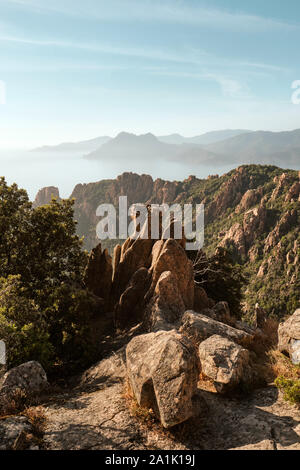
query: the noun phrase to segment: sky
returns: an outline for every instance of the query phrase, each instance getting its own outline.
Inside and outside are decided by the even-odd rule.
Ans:
[[[87,139],[102,135],[114,136],[121,131],[162,135],[177,132],[187,136],[197,135],[211,130],[233,128],[274,130],[291,130],[300,127],[300,106],[292,103],[292,83],[300,78],[300,0],[225,0],[50,0],[0,0],[0,148],[19,148]],[[5,104],[2,102],[5,88]]]

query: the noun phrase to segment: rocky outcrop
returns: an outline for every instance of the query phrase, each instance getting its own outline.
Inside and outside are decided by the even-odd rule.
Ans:
[[[51,186],[50,187],[46,187],[41,189],[37,194],[33,203],[33,207],[38,207],[44,205],[49,204],[54,197],[55,199],[60,200],[59,190],[57,187]]]
[[[98,244],[97,247],[92,250],[89,256],[88,264],[87,265],[84,276],[84,281],[87,288],[95,295],[103,299],[108,306],[111,294],[112,276],[113,272],[112,263],[112,259],[105,248],[102,252],[101,245],[102,244]]]
[[[201,370],[203,374],[212,380],[216,389],[220,393],[225,393],[232,390],[234,388],[243,380],[247,380],[247,376],[249,372],[249,351],[243,348],[227,338],[218,335],[214,335],[203,341],[199,346],[199,355],[201,366]]]
[[[244,167],[238,167],[235,171],[230,178],[225,181],[222,185],[220,190],[216,196],[208,211],[208,216],[209,220],[214,217],[218,216],[229,208],[233,207],[239,204],[244,194],[249,188],[251,180]]]
[[[149,331],[157,331],[161,329],[172,329],[180,319],[186,309],[194,307],[194,275],[192,262],[188,258],[184,248],[185,238],[177,240],[172,238],[164,239],[164,233],[160,224],[159,233],[162,238],[158,241],[143,237],[145,231],[151,232],[151,220],[149,211],[148,220],[136,238],[128,238],[120,249],[116,248],[117,259],[114,263],[114,274],[112,286],[112,296],[115,302],[115,321],[117,328],[121,329],[127,326],[142,320]],[[170,237],[175,234],[170,230]],[[171,221],[171,229],[175,223]]]
[[[198,343],[203,341],[214,335],[218,335],[229,339],[239,344],[250,344],[253,338],[247,333],[215,320],[205,315],[190,311],[186,311],[182,319],[182,325],[180,328],[181,333],[193,338]]]
[[[241,200],[235,211],[236,213],[240,213],[248,211],[251,208],[260,202],[263,196],[263,189],[264,188],[260,187],[256,189],[250,189],[246,191]]]
[[[295,201],[299,200],[300,194],[300,181],[298,181],[293,184],[289,190],[285,198],[285,202],[288,202]]]
[[[152,263],[149,271],[152,279],[150,288],[145,297],[149,302],[146,313],[149,323],[149,328],[154,331],[161,329],[167,329],[178,322],[186,309],[194,307],[194,275],[192,262],[188,259],[184,250],[176,240],[170,239],[163,242],[159,242],[153,249]]]
[[[277,244],[282,236],[286,234],[290,229],[292,227],[296,224],[298,215],[296,210],[288,210],[282,217],[276,225],[273,231],[271,231],[266,239],[265,243],[264,252],[267,252]]]
[[[270,165],[245,165],[217,178],[199,179],[193,176],[179,182],[170,182],[159,179],[154,181],[150,176],[126,173],[114,180],[105,180],[94,183],[77,185],[71,196],[75,201],[75,218],[78,222],[77,231],[80,236],[84,236],[84,246],[90,250],[98,244],[95,228],[100,219],[96,216],[96,208],[103,203],[114,203],[118,213],[118,199],[120,195],[128,195],[128,204],[141,202],[160,204],[164,202],[186,204],[205,203],[205,218],[206,230],[210,235],[206,239],[206,250],[214,249],[220,243],[229,248],[233,248],[236,255],[235,259],[246,268],[250,275],[245,307],[248,314],[252,314],[254,306],[257,301],[264,306],[272,304],[271,308],[278,316],[286,314],[280,300],[286,290],[291,297],[295,298],[297,286],[297,266],[288,253],[291,249],[290,243],[283,243],[280,247],[281,238],[286,236],[296,240],[299,236],[299,175],[296,171],[280,169]],[[124,285],[120,280],[120,288],[113,302],[117,302],[129,283],[135,271],[141,267],[149,269],[151,262],[147,266],[144,261],[130,269],[130,262],[126,263],[126,269],[120,266],[121,255],[131,258],[130,251],[132,240],[119,249],[114,262],[114,284],[119,283],[118,272],[123,271]],[[104,240],[101,248],[108,247],[112,253],[114,245],[121,241]],[[288,285],[287,289],[278,285],[273,293],[273,277],[282,279],[282,286]],[[285,213],[296,211],[298,215],[290,218],[285,226]],[[288,264],[284,265],[282,259],[288,255]],[[150,243],[147,250],[150,256],[153,247]],[[264,291],[259,287],[264,276]],[[146,252],[145,244],[138,249]],[[252,269],[254,262],[258,269]],[[195,305],[194,310],[202,309]],[[280,254],[277,258],[277,246]],[[268,260],[270,254],[273,259]],[[296,267],[290,269],[291,264]]]
[[[245,236],[243,228],[240,223],[236,223],[227,231],[221,243],[220,242],[220,246],[227,248],[231,246],[231,248],[232,246],[239,257],[245,257],[247,252]]]
[[[243,220],[243,224],[236,223],[226,232],[224,237],[219,246],[228,247],[233,247],[235,251],[240,258],[246,257],[249,253],[255,240],[265,232],[267,225],[267,210],[264,204],[262,204],[258,207],[247,211],[244,215]]]
[[[279,325],[278,334],[279,343],[278,344],[278,349],[289,356],[294,364],[300,364],[300,309],[297,309],[292,316],[291,316],[284,322]]]
[[[132,389],[139,405],[146,408],[151,408],[159,417],[163,426],[169,428],[187,420],[195,414],[193,402],[193,397],[196,393],[199,372],[196,356],[192,344],[174,331],[167,332],[162,331],[136,337],[129,343],[126,349],[126,361],[128,374]]]
[[[31,361],[9,370],[3,377],[0,382],[0,395],[12,395],[17,391],[15,390],[20,390],[27,395],[34,395],[40,393],[46,389],[48,385],[46,373],[42,367],[39,363],[35,361]]]
[[[154,240],[148,239],[137,239],[135,240],[128,238],[122,246],[120,256],[120,260],[115,269],[113,284],[113,295],[116,302],[127,287],[134,273],[141,268],[149,269],[151,262],[151,253],[154,242]]]
[[[118,329],[124,329],[144,320],[145,296],[151,280],[148,270],[143,267],[137,270],[133,275],[127,287],[121,296],[119,301],[115,307],[115,324]]]
[[[277,198],[281,196],[281,195],[288,186],[290,186],[291,180],[290,176],[286,173],[282,173],[279,177],[279,175],[274,178],[274,180],[273,180],[276,185],[275,189],[273,191],[271,196],[271,200],[277,199]]]

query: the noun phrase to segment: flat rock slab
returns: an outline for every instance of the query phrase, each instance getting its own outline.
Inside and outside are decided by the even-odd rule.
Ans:
[[[32,433],[32,429],[31,425],[26,417],[20,416],[16,416],[0,420],[0,450],[23,450],[23,445],[26,434]]]
[[[216,394],[202,391],[198,391],[206,405],[205,412],[185,423],[178,429],[164,431],[156,425],[148,427],[132,416],[123,395],[124,387],[122,383],[112,383],[111,378],[107,386],[104,379],[101,384],[98,375],[92,391],[90,391],[90,384],[86,384],[87,390],[81,389],[56,397],[54,402],[43,407],[48,421],[44,439],[46,448],[56,450],[66,449],[127,450],[155,449],[194,450],[200,449],[213,450],[245,449],[270,450],[282,449],[287,450],[300,450],[300,410],[284,401],[281,394],[275,387],[269,387],[256,391],[253,395],[240,399],[227,398]],[[107,362],[104,367],[107,371]]]
[[[239,344],[250,344],[253,338],[252,336],[244,331],[234,328],[221,322],[215,320],[205,315],[190,310],[186,311],[182,319],[182,325],[179,331],[187,336],[192,337],[199,343],[214,335],[218,335],[226,338]]]

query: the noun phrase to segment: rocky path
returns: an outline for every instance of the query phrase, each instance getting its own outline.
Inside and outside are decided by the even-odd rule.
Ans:
[[[164,431],[156,424],[148,425],[138,420],[129,410],[124,394],[124,385],[125,371],[122,355],[118,354],[101,362],[85,373],[79,386],[70,392],[57,396],[53,402],[43,407],[47,418],[47,426],[44,438],[45,447],[49,449],[122,449],[126,450],[151,449],[175,449],[179,450],[190,449],[233,449],[300,450],[300,410],[284,401],[276,388],[271,386],[257,391],[250,397],[239,399],[229,399],[209,392],[199,391],[203,401],[203,414],[182,425],[177,426],[173,431]]]

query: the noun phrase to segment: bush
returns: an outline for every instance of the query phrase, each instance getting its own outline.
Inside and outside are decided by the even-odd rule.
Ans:
[[[85,289],[83,283],[83,275],[87,260],[87,252],[82,250],[82,241],[76,234],[76,223],[74,219],[73,207],[74,201],[64,200],[58,202],[54,199],[47,205],[36,208],[32,207],[26,192],[15,185],[9,186],[2,177],[0,183],[0,337],[7,343],[8,368],[30,360],[37,360],[48,370],[55,364],[63,364],[69,361],[83,366],[95,358],[95,342],[91,342],[92,334],[91,320],[102,309],[99,300]]]
[[[203,287],[208,295],[210,297],[216,301],[227,301],[231,310],[232,314],[239,318],[241,317],[241,302],[243,298],[242,289],[245,282],[245,278],[242,274],[241,268],[238,264],[234,264],[231,256],[229,252],[223,248],[218,247],[214,255],[209,257],[201,250],[196,254],[193,252],[189,252],[189,256],[192,260],[194,265],[194,270],[195,282]]]
[[[9,368],[31,360],[37,360],[47,369],[54,359],[54,348],[50,341],[50,336],[48,330],[48,326],[38,306],[32,299],[29,299],[22,295],[22,290],[20,276],[10,276],[6,279],[0,279],[0,337],[5,341],[7,348],[7,364]]]
[[[275,385],[283,392],[285,400],[290,402],[294,404],[300,405],[300,379],[289,379],[282,376],[279,376],[275,381]]]

